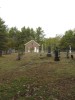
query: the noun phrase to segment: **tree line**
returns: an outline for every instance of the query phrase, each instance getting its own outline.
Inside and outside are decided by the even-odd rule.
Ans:
[[[75,29],[71,30],[69,30],[65,32],[63,36],[61,35],[57,35],[53,38],[48,38],[45,40],[47,47],[49,44],[52,48],[53,50],[55,47],[59,47],[61,51],[64,51],[69,50],[70,47],[70,45],[73,51],[75,50]]]
[[[44,32],[41,27],[36,28],[36,30],[35,30],[32,28],[27,27],[27,29],[25,26],[20,29],[22,30],[19,30],[15,27],[11,27],[10,29],[6,26],[4,21],[0,18],[0,55],[2,55],[2,51],[6,51],[10,48],[17,50],[24,50],[24,44],[29,41],[33,39],[34,40],[39,43],[42,44],[42,42],[44,38],[44,33],[43,35]]]
[[[24,44],[29,41],[33,39],[34,40],[37,42],[41,45],[43,44],[44,50],[47,50],[47,47],[50,46],[51,46],[52,50],[53,49],[57,46],[58,47],[62,50],[65,50],[69,48],[69,45],[71,45],[72,49],[75,50],[75,30],[70,30],[66,31],[64,35],[63,36],[59,35],[57,35],[53,38],[45,38],[45,36],[44,32],[41,27],[36,28],[36,30],[35,30],[32,28],[27,27],[27,29],[25,26],[20,29],[22,30],[18,30],[18,29],[19,28],[15,27],[8,28],[6,24],[5,26],[5,21],[2,20],[2,18],[0,18],[0,56],[2,55],[2,51],[6,51],[6,53],[9,49],[9,48],[17,50],[24,50]]]

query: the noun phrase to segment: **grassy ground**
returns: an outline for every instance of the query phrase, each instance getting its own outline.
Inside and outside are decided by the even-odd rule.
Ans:
[[[63,54],[61,54],[60,60],[59,62],[55,62],[54,59],[54,57],[51,57],[49,58],[44,55],[42,56],[37,55],[39,54],[25,54],[20,61],[18,61],[16,60],[17,54],[6,55],[2,55],[4,56],[0,58],[0,100],[75,100],[75,59],[72,60],[71,58],[69,59],[67,59],[65,53]]]

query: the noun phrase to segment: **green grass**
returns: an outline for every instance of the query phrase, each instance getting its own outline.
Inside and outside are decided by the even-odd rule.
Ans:
[[[27,54],[23,55],[22,59],[19,61],[16,60],[17,54],[12,54],[10,55],[3,55],[3,57],[0,57],[0,100],[75,100],[75,58],[74,60],[70,59],[67,59],[65,56],[65,54],[61,54],[61,57],[59,62],[55,62],[53,57],[47,58],[46,55],[42,55],[40,58],[40,55],[36,54]]]

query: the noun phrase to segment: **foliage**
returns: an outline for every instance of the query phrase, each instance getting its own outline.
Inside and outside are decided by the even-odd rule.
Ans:
[[[62,38],[60,42],[60,45],[61,49],[65,49],[64,50],[70,47],[68,46],[71,45],[72,49],[75,49],[75,43],[74,45],[75,41],[75,31],[73,30],[70,30],[66,31],[64,36]]]
[[[12,27],[11,29],[10,27],[9,34],[9,47],[13,48],[18,49],[18,47],[20,40],[20,32],[16,27]]]
[[[55,47],[59,47],[60,42],[61,38],[61,37],[62,36],[58,35],[55,37],[51,38],[47,38],[44,40],[44,44],[47,51],[49,45],[51,48],[52,51],[53,49],[54,51]]]
[[[39,28],[36,28],[36,33],[35,37],[37,42],[39,43],[43,42],[44,36],[43,32],[44,34],[44,32],[41,27],[37,27]]]
[[[32,39],[35,39],[35,32],[32,27],[31,30],[28,26],[28,28],[25,28],[25,26],[21,28],[21,35],[22,43],[24,44]]]
[[[0,55],[2,55],[2,49],[3,51],[6,47],[7,38],[6,29],[7,29],[4,21],[0,18]]]
[[[8,38],[8,46],[11,48],[13,48],[19,51],[24,51],[24,44],[29,41],[32,40],[33,40],[37,41],[41,44],[44,37],[43,33],[41,32],[43,32],[42,29],[43,28],[38,27],[36,30],[38,31],[34,31],[33,28],[31,28],[27,27],[27,29],[25,26],[21,28],[21,31],[20,31],[15,27],[13,27],[9,29]]]
[[[74,45],[75,41],[75,30],[70,30],[66,31],[64,35],[63,36],[59,35],[56,35],[56,36],[52,38],[50,37],[51,38],[47,38],[43,37],[46,35],[43,34],[44,32],[41,27],[36,28],[36,30],[35,30],[32,28],[27,27],[27,29],[25,26],[20,29],[22,30],[19,30],[15,27],[8,28],[10,29],[8,31],[7,27],[8,26],[6,26],[4,21],[0,18],[0,52],[2,52],[2,50],[7,51],[11,48],[12,49],[24,51],[24,44],[31,40],[34,40],[40,44],[40,51],[42,47],[42,44],[45,51],[49,50],[48,49],[48,46],[50,46],[52,51],[53,49],[54,51],[55,47],[59,47],[61,50],[65,50],[69,48],[69,44],[70,46],[71,44],[72,50],[75,50],[75,43]]]

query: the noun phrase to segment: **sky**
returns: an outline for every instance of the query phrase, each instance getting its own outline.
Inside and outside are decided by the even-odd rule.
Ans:
[[[72,29],[75,29],[75,0],[0,0],[0,17],[4,20],[6,25],[8,25],[9,28],[17,26],[16,27],[20,30],[23,26],[33,28],[34,30],[40,26],[41,28],[42,26],[42,30],[44,30],[45,37],[54,37],[58,34],[59,35],[64,35],[65,31]]]

